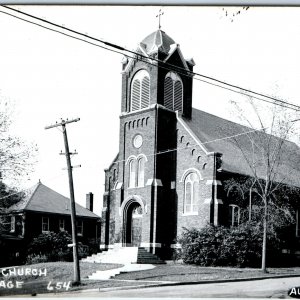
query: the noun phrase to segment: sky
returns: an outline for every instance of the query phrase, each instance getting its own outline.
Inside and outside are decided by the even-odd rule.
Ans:
[[[85,206],[85,194],[91,192],[95,195],[95,212],[100,214],[104,189],[104,169],[108,167],[118,152],[119,124],[121,101],[121,67],[122,55],[89,44],[23,21],[3,13],[7,12],[20,16],[0,6],[0,97],[9,101],[14,110],[12,132],[21,137],[27,142],[37,144],[39,152],[34,172],[27,178],[23,178],[19,188],[24,189],[36,184],[39,180],[47,186],[68,197],[69,191],[65,157],[58,154],[64,149],[62,133],[57,128],[45,130],[45,127],[63,119],[81,118],[79,122],[67,125],[70,151],[77,150],[78,154],[72,157],[72,164],[82,166],[73,169],[75,196],[75,201]],[[135,51],[139,42],[158,28],[157,12],[162,9],[164,13],[161,19],[162,29],[178,43],[185,58],[193,58],[196,64],[194,68],[195,72],[300,105],[299,89],[300,75],[300,7],[251,7],[232,18],[240,8],[236,7],[196,7],[138,6],[12,6],[18,9],[44,19],[124,47]],[[239,116],[230,103],[231,99],[243,103],[247,97],[229,91],[194,79],[193,86],[193,106],[197,108],[230,120],[239,121]]]

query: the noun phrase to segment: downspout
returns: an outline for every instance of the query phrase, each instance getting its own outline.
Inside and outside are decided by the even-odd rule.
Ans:
[[[125,144],[126,134],[126,127],[124,123],[123,134],[123,157],[122,161],[123,167],[122,181],[123,183],[121,189],[121,199],[120,207],[123,202],[124,198],[125,178],[125,165],[126,163],[125,158],[126,142]],[[126,246],[126,226],[125,219],[123,213],[125,212],[121,212],[121,223],[122,241],[123,247]],[[128,80],[125,80],[126,88],[125,87],[126,93],[126,103],[125,107],[126,111],[129,111],[128,91]]]
[[[213,223],[216,227],[218,224],[218,210],[217,195],[216,178],[216,161],[217,155],[214,151],[214,160],[213,177],[212,187],[213,199]]]

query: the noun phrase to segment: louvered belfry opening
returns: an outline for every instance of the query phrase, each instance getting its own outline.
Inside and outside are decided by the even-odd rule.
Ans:
[[[177,74],[173,72],[169,72],[166,76],[165,78],[164,85],[164,106],[169,109],[171,110],[178,111],[182,112],[183,100],[183,86],[182,82],[180,78]]]
[[[130,110],[132,111],[136,111],[150,106],[150,78],[148,72],[144,70],[140,70],[142,71],[137,72],[132,82],[131,93],[131,105]]]

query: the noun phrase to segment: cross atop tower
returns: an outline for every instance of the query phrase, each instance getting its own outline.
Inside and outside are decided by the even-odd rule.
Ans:
[[[158,17],[159,22],[159,26],[158,26],[160,30],[161,26],[161,16],[165,13],[163,12],[162,11],[160,8],[159,13],[159,14],[155,16]]]

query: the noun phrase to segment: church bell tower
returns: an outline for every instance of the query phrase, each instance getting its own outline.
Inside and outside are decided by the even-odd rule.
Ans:
[[[143,247],[148,251],[161,256],[168,256],[167,252],[176,237],[176,193],[175,189],[176,173],[176,152],[169,150],[177,148],[177,117],[181,116],[188,119],[192,118],[192,74],[194,61],[184,59],[179,46],[175,41],[160,29],[150,34],[139,43],[134,57],[124,57],[122,63],[122,92],[120,121],[119,152],[114,162],[106,172],[106,192],[104,197],[105,215],[105,245],[118,244],[125,246],[136,246]]]

